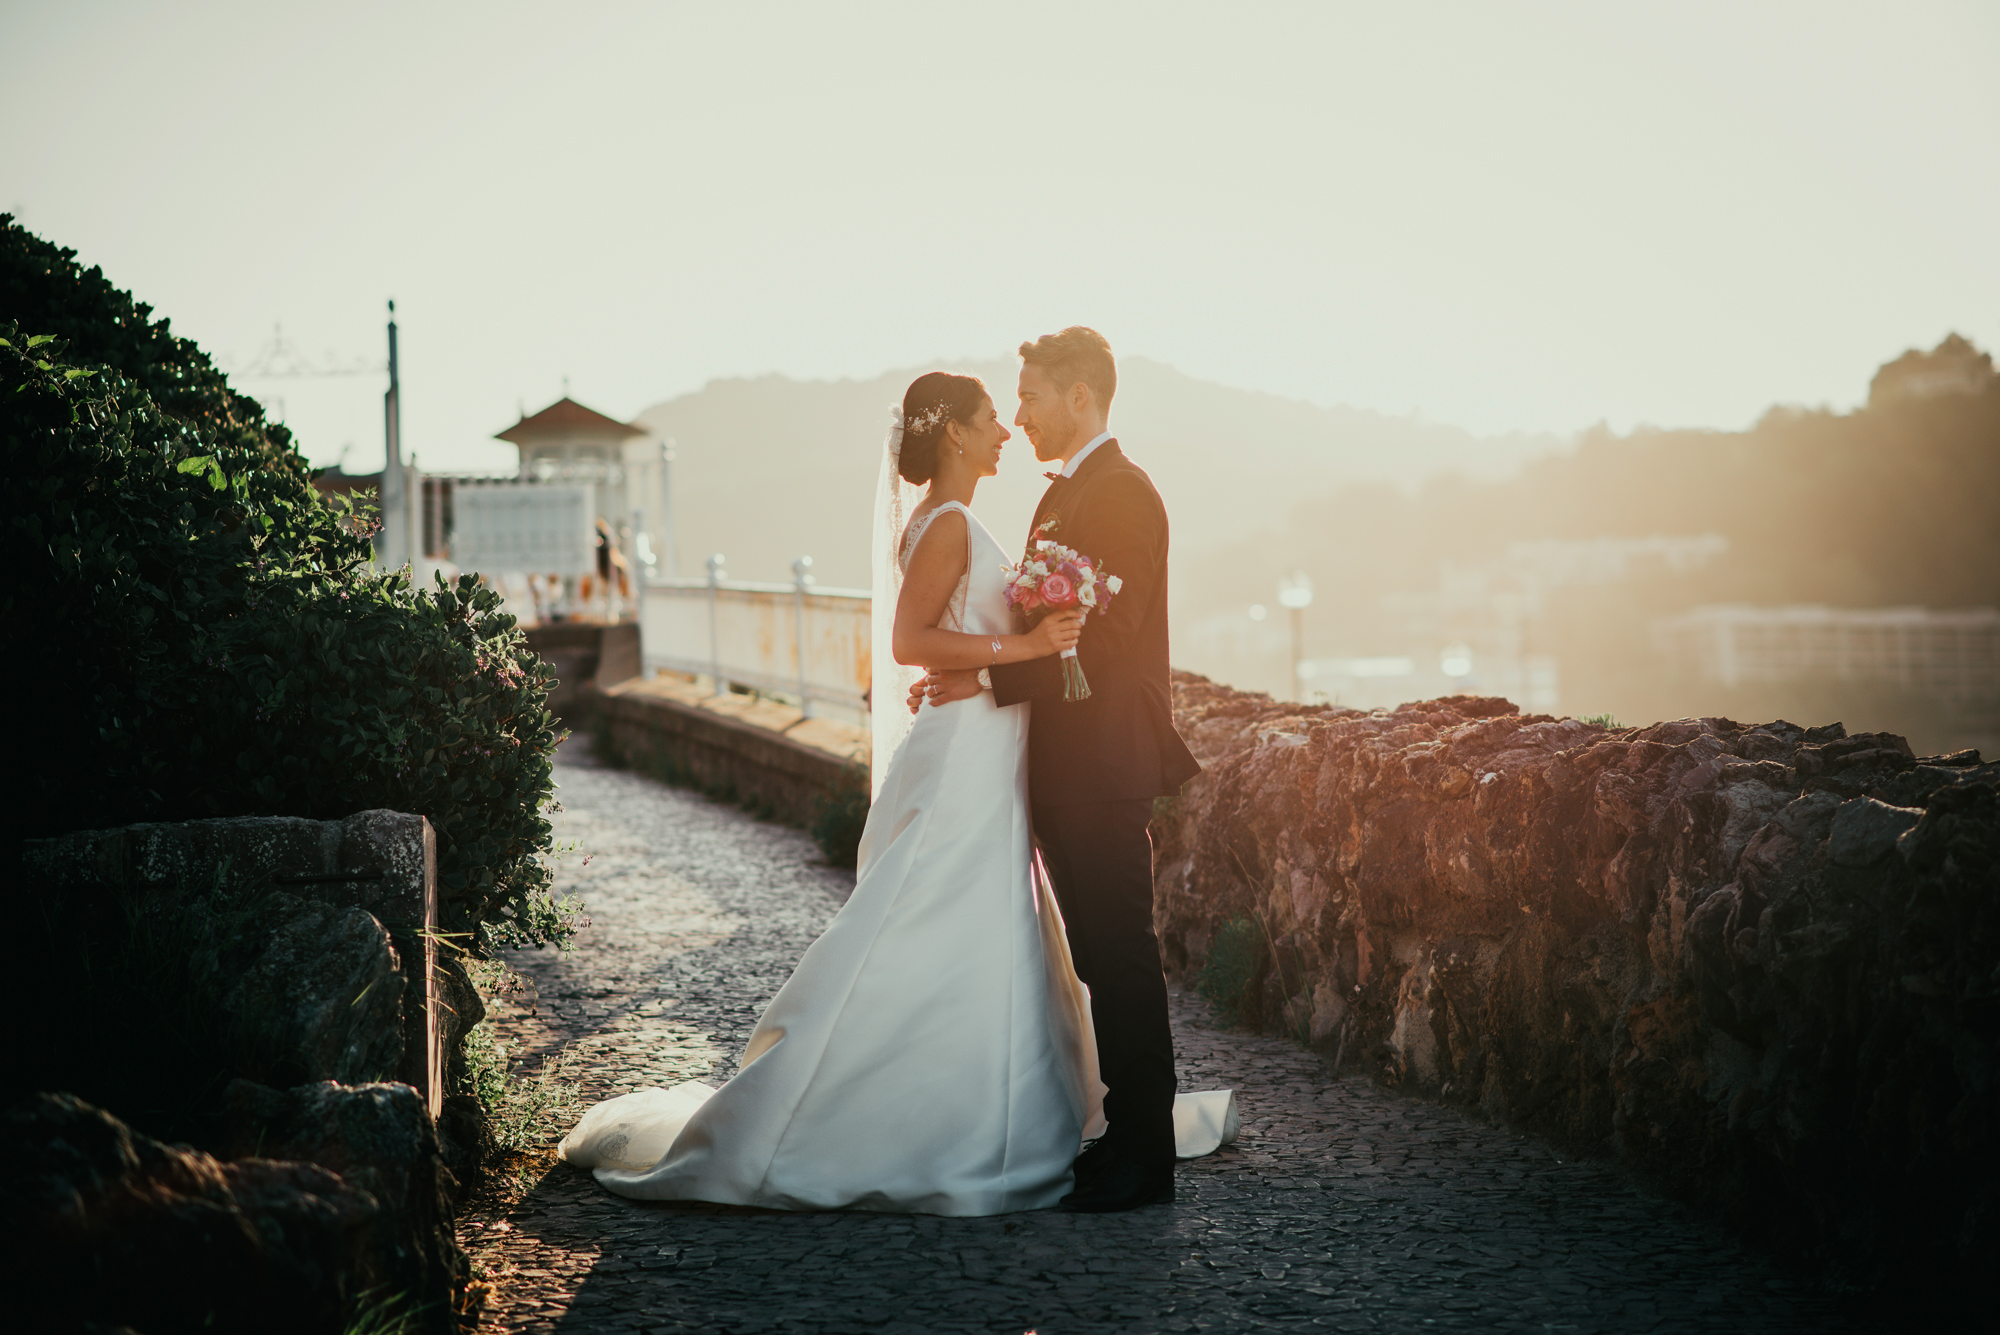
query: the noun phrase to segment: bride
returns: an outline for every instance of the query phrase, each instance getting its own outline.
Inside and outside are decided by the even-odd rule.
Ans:
[[[1075,644],[1081,632],[1075,615],[1053,616],[1018,634],[1001,583],[1010,556],[967,508],[980,479],[995,474],[1008,431],[978,378],[935,371],[913,381],[893,419],[877,494],[873,674],[874,787],[853,894],[769,1005],[749,1038],[738,1073],[718,1090],[699,1082],[623,1095],[590,1108],[561,1145],[564,1157],[622,1196],[806,1210],[845,1208],[971,1216],[1053,1207],[1069,1192],[1080,1145],[1105,1125],[1087,992],[1076,977],[1054,896],[1032,850],[1027,785],[1028,705],[998,708],[990,692],[909,714],[898,707],[923,666],[971,669],[1042,658]],[[1235,1134],[1234,1099],[1227,1092],[1180,1096],[1175,1122],[1180,1157],[1204,1154]]]

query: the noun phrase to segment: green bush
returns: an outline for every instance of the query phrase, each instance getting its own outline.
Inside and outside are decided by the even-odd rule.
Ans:
[[[870,807],[870,776],[866,765],[847,765],[817,802],[809,831],[830,865],[853,869],[857,864],[859,846]]]
[[[1253,916],[1238,916],[1219,925],[1197,978],[1197,990],[1209,1001],[1221,1019],[1230,1024],[1248,1023],[1255,1019],[1256,989],[1264,970],[1268,938],[1263,924]]]
[[[579,1082],[572,1077],[579,1058],[575,1049],[565,1049],[545,1058],[535,1075],[513,1073],[507,1045],[497,1037],[491,1012],[500,997],[523,990],[520,978],[503,961],[469,961],[467,975],[488,1006],[490,1016],[467,1033],[463,1046],[463,1065],[456,1081],[456,1092],[477,1098],[498,1149],[510,1153],[531,1149],[566,1132],[583,1110]]]
[[[360,809],[385,808],[428,815],[437,831],[440,913],[449,931],[478,932],[484,945],[538,943],[563,938],[571,908],[550,898],[550,873],[536,855],[550,848],[551,826],[541,810],[553,794],[551,756],[559,735],[544,703],[554,672],[526,647],[496,595],[469,576],[414,592],[394,576],[282,591],[213,638],[209,662],[186,678],[190,704],[207,712],[207,731],[225,744],[204,750],[200,738],[189,738],[188,760],[212,777],[204,801],[211,808],[336,818]]]
[[[152,309],[114,286],[97,266],[85,270],[75,262],[76,251],[52,245],[24,230],[10,215],[0,214],[0,315],[22,329],[53,337],[67,346],[72,364],[114,370],[167,414],[192,426],[227,453],[260,456],[265,466],[302,489],[312,470],[294,448],[288,428],[266,420],[256,399],[236,393],[198,345],[171,333],[168,319],[151,320]]]
[[[573,1077],[577,1058],[567,1050],[544,1059],[537,1073],[512,1074],[508,1049],[493,1033],[490,1020],[473,1027],[465,1039],[465,1075],[457,1092],[471,1094],[479,1100],[500,1151],[514,1153],[536,1147],[567,1132],[583,1110],[579,1082]]]
[[[329,819],[376,807],[425,814],[437,829],[443,925],[484,945],[560,941],[570,930],[569,906],[553,901],[546,867],[556,723],[544,704],[553,677],[490,593],[470,578],[425,591],[369,569],[368,516],[319,498],[289,438],[228,387],[200,353],[62,252],[0,219],[0,294],[27,290],[79,331],[75,345],[0,321],[0,517],[4,517],[0,613],[27,654],[15,749],[30,759],[2,819],[7,849],[23,838],[146,821],[264,813]],[[85,346],[115,356],[131,369],[81,362]],[[73,311],[49,294],[69,285]]]

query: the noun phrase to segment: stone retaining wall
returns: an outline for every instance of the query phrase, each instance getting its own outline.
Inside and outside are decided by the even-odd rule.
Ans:
[[[25,844],[22,867],[27,878],[54,886],[99,887],[143,894],[170,894],[219,874],[222,890],[276,890],[268,945],[245,981],[290,1015],[310,1078],[356,1083],[396,1078],[416,1088],[434,1119],[444,1099],[444,1056],[452,1044],[455,1019],[440,1006],[435,832],[425,817],[377,809],[336,822],[287,817],[252,817],[138,825],[107,831],[81,831]]]
[[[712,695],[682,679],[656,676],[629,680],[585,695],[586,714],[604,759],[735,801],[763,814],[796,825],[808,825],[827,796],[867,766],[867,739],[860,729],[831,720],[808,718],[795,708],[749,695]]]
[[[1576,1149],[1612,1157],[1799,1253],[1877,1274],[1957,1285],[2000,1248],[2000,768],[1970,752],[1918,760],[1899,737],[1706,718],[1621,729],[1519,714],[1505,701],[1459,697],[1374,713],[1293,706],[1176,674],[1176,720],[1207,769],[1156,816],[1156,920],[1170,968],[1199,979],[1221,940],[1252,943],[1247,977],[1208,969],[1251,1023],[1293,1034],[1340,1062]]]
[[[523,633],[528,647],[555,668],[558,681],[548,697],[548,709],[572,726],[589,711],[587,694],[636,677],[640,671],[640,628],[636,622],[557,622],[525,628]]]
[[[227,1035],[224,1070],[169,1071],[156,1090],[109,1085],[111,1108],[47,1086],[45,1068],[18,1071],[30,1093],[0,1108],[9,1151],[0,1164],[0,1247],[37,1278],[15,1302],[35,1329],[268,1330],[333,1335],[356,1328],[369,1307],[388,1302],[411,1332],[453,1335],[468,1272],[453,1236],[454,1162],[467,1167],[469,1139],[441,1140],[438,1120],[465,1125],[469,1095],[445,1096],[445,1058],[481,1010],[459,967],[438,961],[435,833],[425,817],[367,810],[342,821],[247,817],[80,832],[25,844],[16,888],[25,904],[43,895],[84,907],[71,920],[84,941],[101,925],[115,939],[122,912],[158,922],[199,916],[198,898],[237,902],[217,994],[195,1022]],[[159,1012],[128,1017],[147,1043],[175,1049],[188,998],[132,990],[125,1002]],[[120,1119],[152,1119],[177,1106],[204,1145],[165,1144]],[[242,1070],[294,1085],[282,1090],[236,1077],[213,1099],[203,1087]],[[76,978],[77,987],[112,985],[96,976]],[[63,1006],[62,996],[35,995],[36,1003]]]
[[[23,1280],[8,1296],[15,1329],[41,1331],[202,1331],[328,1335],[395,1329],[414,1335],[460,1335],[454,1300],[468,1278],[465,1258],[453,1240],[450,1197],[455,1184],[443,1165],[436,1131],[414,1090],[402,1083],[349,1085],[325,1082],[280,1092],[238,1080],[229,1091],[242,1134],[222,1157],[150,1139],[107,1112],[65,1094],[42,1093],[0,1109],[8,1153],[0,1165],[0,1244]],[[378,1303],[392,1310],[374,1323],[357,1319]]]

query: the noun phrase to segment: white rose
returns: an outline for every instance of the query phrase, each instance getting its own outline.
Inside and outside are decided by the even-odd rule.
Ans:
[[[1122,581],[1120,577],[1114,575],[1106,577],[1106,585],[1110,593],[1114,595],[1118,594],[1122,587]]]

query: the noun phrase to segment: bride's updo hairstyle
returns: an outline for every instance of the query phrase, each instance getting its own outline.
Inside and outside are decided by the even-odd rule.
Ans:
[[[983,382],[974,376],[947,372],[929,372],[915,380],[906,391],[902,406],[904,428],[898,464],[900,475],[913,485],[927,485],[935,476],[940,452],[947,440],[945,427],[950,420],[969,425],[988,396]]]

